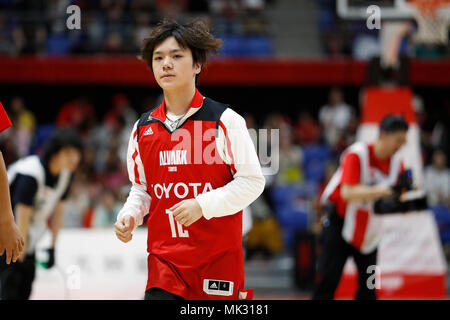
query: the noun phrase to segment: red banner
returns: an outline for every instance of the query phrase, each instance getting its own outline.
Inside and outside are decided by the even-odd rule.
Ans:
[[[364,85],[366,81],[367,63],[350,59],[337,59],[331,60],[307,59],[213,59],[205,69],[200,79],[200,85],[220,85],[273,86],[326,85]],[[145,63],[134,57],[127,56],[115,57],[96,56],[90,57],[79,56],[65,57],[48,57],[22,56],[17,58],[7,57],[0,57],[0,83],[74,84],[101,84],[157,86],[153,76]],[[450,86],[450,60],[412,60],[410,73],[412,85],[436,86]]]

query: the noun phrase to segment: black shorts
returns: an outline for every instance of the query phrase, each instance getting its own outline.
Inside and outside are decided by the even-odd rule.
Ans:
[[[180,296],[176,295],[162,289],[160,288],[155,287],[148,289],[145,293],[144,301],[145,300],[185,300]]]
[[[35,277],[35,255],[31,254],[26,256],[23,262],[18,261],[9,265],[6,264],[6,254],[0,257],[0,296],[2,300],[26,300],[30,297],[33,281]]]

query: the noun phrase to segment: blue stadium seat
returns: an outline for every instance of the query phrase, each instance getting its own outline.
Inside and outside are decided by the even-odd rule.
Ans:
[[[263,35],[248,35],[242,39],[244,43],[245,52],[243,53],[246,55],[256,57],[266,57],[271,56],[273,52],[272,45],[269,38]]]
[[[221,36],[223,43],[222,49],[219,54],[223,56],[238,57],[270,57],[273,53],[273,48],[272,44],[270,40],[267,36],[261,35],[253,35],[243,36],[232,34],[230,35],[225,35]]]
[[[449,244],[450,242],[450,208],[445,206],[436,206],[431,208],[438,226],[439,231],[441,240],[443,244]]]
[[[311,213],[311,199],[317,194],[318,186],[315,182],[306,182],[298,185],[275,186],[272,190],[272,197],[274,205],[276,217],[283,231],[283,239],[288,248],[294,249],[295,239],[295,232],[305,230],[308,228],[309,220]]]
[[[333,27],[334,21],[334,13],[332,10],[328,9],[321,9],[319,13],[319,29],[323,32],[329,30]]]
[[[69,53],[70,53],[71,45],[69,38],[64,34],[51,34],[47,39],[46,45],[47,49],[47,54],[52,55],[65,55]]]
[[[326,145],[321,145],[318,144],[314,145],[308,145],[303,147],[303,152],[304,156],[303,163],[303,168],[306,181],[312,181],[319,182],[323,180],[325,175],[327,161],[329,160],[331,155],[330,150]]]
[[[219,54],[225,56],[242,56],[244,53],[243,47],[244,45],[242,42],[241,36],[237,35],[223,35],[221,38],[223,42],[223,46]]]

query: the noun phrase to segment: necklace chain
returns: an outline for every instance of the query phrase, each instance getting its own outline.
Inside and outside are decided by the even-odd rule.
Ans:
[[[170,119],[166,114],[166,118],[169,122],[169,126],[173,129],[176,128],[178,124],[182,117],[178,118],[180,119],[174,120]]]

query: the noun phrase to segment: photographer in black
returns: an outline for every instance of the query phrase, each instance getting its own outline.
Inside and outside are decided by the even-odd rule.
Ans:
[[[382,235],[380,214],[406,212],[416,204],[409,202],[402,202],[402,193],[412,189],[412,175],[410,170],[406,170],[397,151],[405,144],[408,125],[402,116],[388,115],[380,122],[380,131],[378,139],[372,144],[357,142],[348,147],[342,154],[339,168],[326,187],[321,198],[321,203],[327,214],[323,220],[322,241],[322,252],[318,262],[319,282],[313,295],[313,299],[333,299],[342,274],[343,269],[348,257],[352,255],[358,270],[358,288],[355,299],[376,299],[375,289],[367,285],[371,273],[367,271],[369,266],[377,265],[377,247]]]

